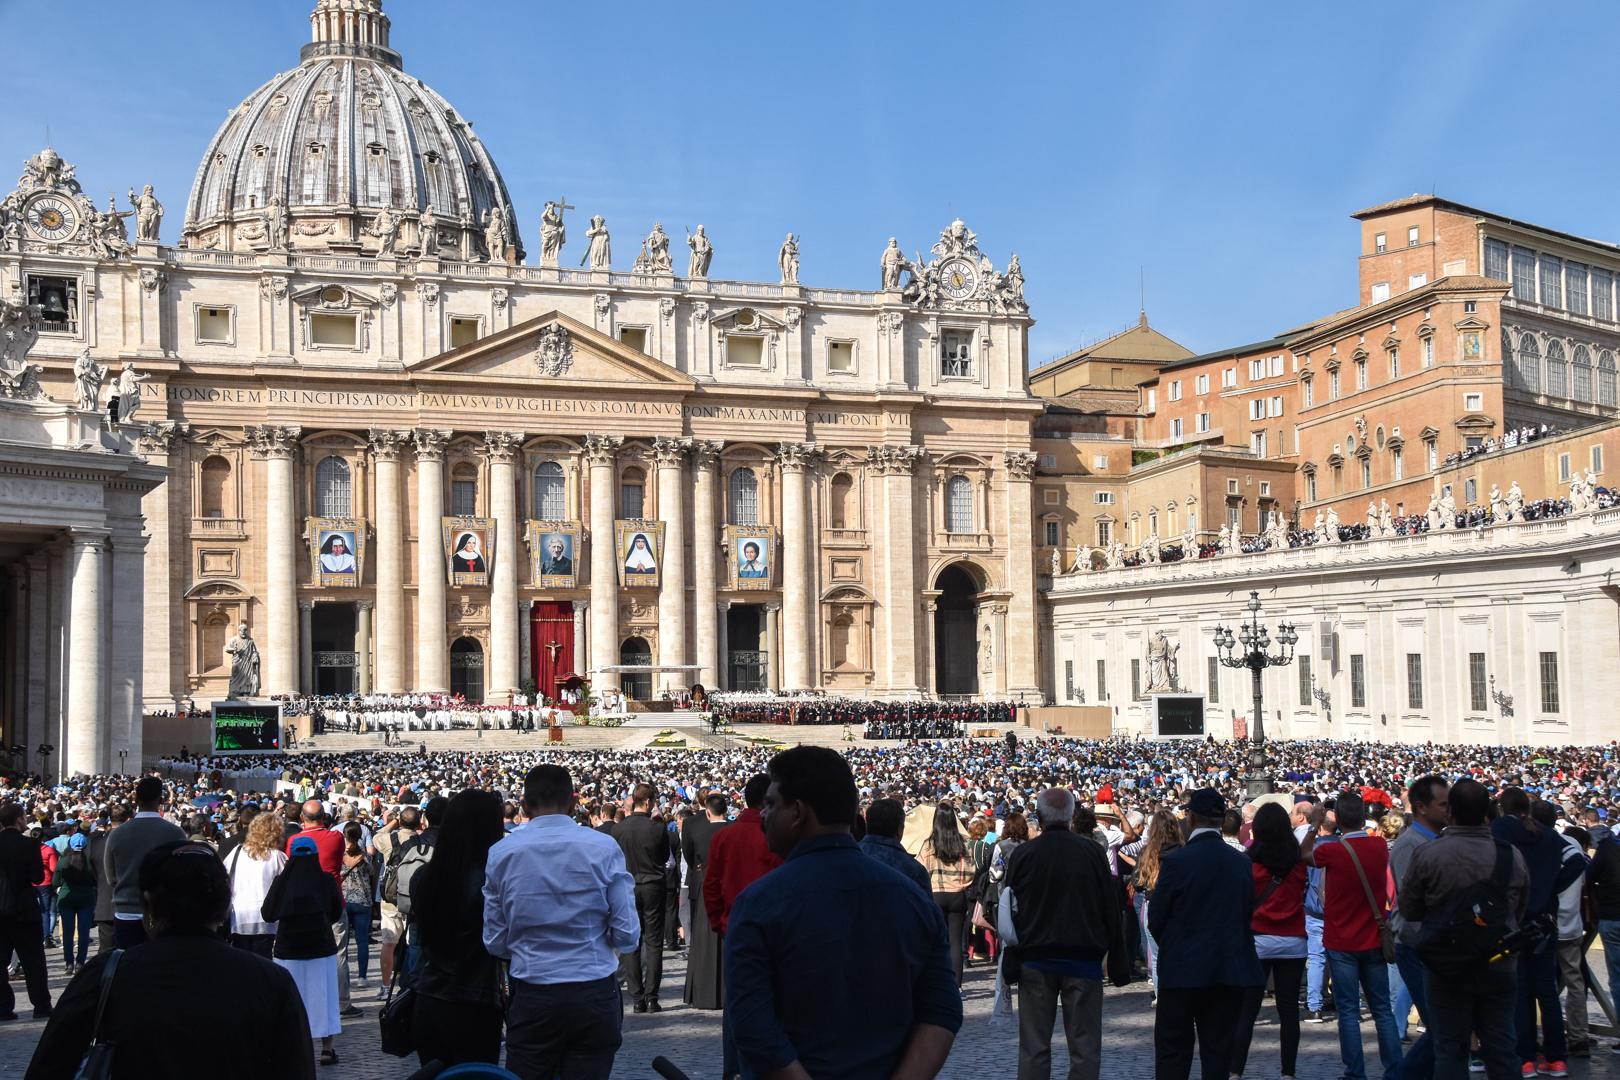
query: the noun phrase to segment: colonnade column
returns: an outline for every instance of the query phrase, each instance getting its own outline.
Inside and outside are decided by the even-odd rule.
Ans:
[[[312,628],[312,614],[313,600],[298,600],[300,641],[299,656],[300,692],[307,694],[314,694],[314,676]]]
[[[617,664],[617,563],[614,536],[615,454],[624,441],[622,436],[592,434],[585,437],[585,453],[590,479],[590,517],[589,526],[591,555],[589,661],[586,667],[595,690],[619,687],[618,675],[600,670]]]
[[[1032,478],[1037,456],[1034,452],[1009,450],[1002,454],[1007,468],[1008,506],[1007,543],[1015,555],[1009,559],[1009,580],[1008,631],[1003,642],[1004,685],[1009,695],[1019,700],[1042,698],[1036,667],[1037,656],[1034,552],[1032,520]]]
[[[693,440],[694,606],[695,663],[700,665],[696,681],[709,689],[720,688],[720,669],[726,664],[723,652],[723,629],[718,625],[716,492],[718,456],[723,446],[722,440]]]
[[[390,695],[404,692],[405,624],[403,559],[406,546],[402,506],[399,455],[410,434],[404,431],[372,428],[368,433],[374,464],[376,523],[376,542],[373,560],[376,567],[376,607],[379,632],[376,637],[375,682],[378,691]]]
[[[356,601],[357,621],[357,631],[355,644],[357,656],[356,679],[356,693],[363,695],[372,693],[372,615],[373,605],[371,601]]]
[[[490,600],[491,640],[489,677],[485,688],[486,700],[496,704],[509,704],[518,687],[517,568],[521,543],[518,520],[514,463],[524,437],[522,432],[495,430],[485,432],[485,451],[490,467],[490,512],[495,521],[495,551]]]
[[[915,571],[916,547],[913,511],[915,505],[913,470],[923,450],[913,445],[884,445],[870,448],[869,456],[881,478],[880,516],[883,530],[883,577],[879,591],[885,617],[886,640],[880,644],[886,662],[885,687],[890,694],[910,695],[919,691],[916,646],[917,601]]]
[[[779,446],[778,459],[782,472],[782,523],[783,545],[782,588],[782,618],[784,630],[782,638],[781,686],[786,690],[808,689],[810,685],[809,671],[810,613],[810,569],[808,557],[811,546],[806,499],[806,470],[818,453],[814,443],[784,443]]]
[[[414,691],[443,694],[448,692],[446,626],[446,572],[442,536],[443,466],[444,450],[453,432],[437,429],[417,429],[413,433],[418,479],[417,620],[417,666]]]
[[[28,572],[28,621],[27,700],[23,742],[27,747],[23,768],[28,769],[27,756],[32,754],[39,744],[46,742],[48,688],[50,681],[48,670],[48,645],[52,628],[49,623],[50,580],[48,571],[49,559],[43,551],[35,551],[26,556]]]
[[[574,665],[575,673],[579,673],[581,668],[585,666],[586,650],[586,613],[590,606],[590,600],[572,600],[573,617]],[[540,687],[540,691],[554,697],[555,687]]]
[[[780,651],[777,646],[778,612],[782,609],[782,605],[777,603],[768,603],[764,605],[765,617],[765,626],[762,640],[763,650],[765,654],[765,689],[774,691],[781,688],[780,671]]]
[[[715,674],[714,688],[724,690],[734,689],[729,685],[730,666],[729,661],[728,615],[731,604],[729,601],[716,602],[717,641],[718,665]]]
[[[532,608],[535,601],[531,598],[520,598],[518,604],[518,629],[519,665],[518,670],[519,686],[525,680],[531,678],[536,670],[531,652],[532,646]]]
[[[75,531],[70,534],[71,552],[70,618],[65,745],[58,749],[62,777],[79,772],[95,774],[109,771],[102,760],[107,742],[108,727],[105,698],[103,692],[106,626],[102,618],[102,580],[105,533]]]
[[[693,444],[691,439],[658,437],[653,440],[658,489],[658,515],[664,526],[664,548],[658,611],[659,646],[657,664],[673,666],[686,663],[685,631],[686,627],[686,590],[684,521],[685,459]],[[689,672],[672,671],[660,673],[660,681],[665,688],[677,688],[690,685]]]
[[[298,640],[295,618],[296,565],[295,553],[298,528],[293,478],[293,458],[301,430],[300,426],[263,425],[247,429],[254,456],[265,460],[267,480],[264,506],[265,546],[267,560],[266,623],[261,648],[265,663],[261,694],[269,696],[298,693]]]

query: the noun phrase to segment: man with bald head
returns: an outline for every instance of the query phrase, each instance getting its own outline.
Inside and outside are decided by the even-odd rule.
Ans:
[[[303,803],[299,815],[301,831],[287,838],[288,855],[295,838],[308,837],[315,843],[321,868],[331,874],[341,890],[341,871],[346,842],[341,833],[329,828],[330,820],[320,799],[310,798]],[[341,1017],[357,1018],[362,1012],[352,1004],[350,998],[348,953],[350,936],[349,922],[346,913],[332,926],[337,945],[337,974]]]

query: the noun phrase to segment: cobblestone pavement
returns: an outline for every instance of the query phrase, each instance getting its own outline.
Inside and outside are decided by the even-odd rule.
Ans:
[[[680,1002],[685,963],[670,953],[664,965],[663,1013],[653,1015],[625,1013],[623,1042],[612,1073],[613,1080],[657,1080],[650,1064],[654,1056],[665,1055],[695,1080],[718,1080],[720,1071],[720,1013],[690,1009]],[[965,1022],[942,1073],[943,1080],[985,1080],[990,1077],[1012,1077],[1016,1072],[1017,1028],[989,1026],[994,971],[985,965],[968,970]],[[1145,982],[1105,993],[1102,1076],[1107,1080],[1152,1076],[1152,1011]],[[335,1041],[341,1064],[318,1071],[324,1080],[402,1080],[416,1069],[415,1058],[404,1060],[383,1055],[378,1048],[375,990],[355,989],[355,1003],[364,1010],[364,1016],[348,1023]],[[1336,1024],[1306,1024],[1303,1029],[1297,1080],[1335,1080],[1340,1074]],[[24,997],[21,1020],[0,1025],[0,1077],[21,1077],[45,1023],[29,1019]],[[1246,1075],[1251,1080],[1275,1080],[1279,1075],[1277,1022],[1268,1002],[1257,1025]],[[1620,1077],[1620,1057],[1608,1052],[1614,1041],[1606,1037],[1591,1059],[1569,1061],[1570,1077]],[[1060,1021],[1054,1035],[1052,1074],[1056,1080],[1066,1077],[1067,1061]],[[1370,1022],[1363,1024],[1365,1051],[1373,1080],[1378,1077],[1376,1044]],[[51,957],[53,998],[64,987],[59,951]],[[228,1012],[215,1015],[215,1022],[230,1023]],[[22,998],[21,980],[11,983]]]

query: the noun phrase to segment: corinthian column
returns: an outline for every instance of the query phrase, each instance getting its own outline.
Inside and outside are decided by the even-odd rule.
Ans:
[[[71,549],[70,621],[65,748],[61,748],[62,777],[79,772],[94,774],[108,772],[104,760],[108,738],[108,722],[104,690],[107,682],[104,642],[107,628],[103,618],[102,587],[104,533],[75,531],[70,535]]]
[[[810,688],[809,644],[812,639],[810,628],[810,569],[808,556],[811,546],[806,499],[806,470],[819,452],[814,443],[783,443],[778,448],[778,460],[782,470],[782,528],[783,534],[782,647],[781,684],[784,691]]]
[[[687,453],[693,447],[691,438],[659,438],[654,440],[658,493],[658,516],[665,526],[664,551],[658,609],[659,649],[657,662],[662,665],[686,664],[685,631],[686,627],[684,467]],[[690,685],[687,672],[660,672],[662,685],[667,688]]]
[[[485,451],[490,467],[490,510],[495,522],[495,553],[490,602],[491,634],[490,666],[485,699],[495,704],[509,704],[519,685],[518,660],[517,569],[520,547],[514,463],[524,437],[522,432],[497,430],[485,432]]]
[[[173,709],[175,698],[175,667],[173,660],[174,621],[183,605],[175,603],[175,582],[184,582],[184,576],[173,572],[171,561],[172,518],[188,515],[170,513],[183,489],[180,468],[175,468],[167,481],[141,498],[150,541],[144,553],[147,611],[139,634],[143,655],[143,705],[153,711]],[[190,425],[161,419],[143,428],[138,445],[140,453],[155,465],[169,467],[182,463],[173,460]]]
[[[1032,550],[1028,545],[1032,536],[1032,477],[1037,458],[1034,452],[1008,450],[1003,455],[1008,475],[1008,522],[1005,542],[1009,550],[1023,553],[1008,559],[1011,598],[1007,610],[1007,630],[1002,657],[1004,685],[1011,696],[1019,700],[1033,699],[1039,702],[1043,697],[1036,670],[1035,566]]]
[[[717,465],[723,442],[718,440],[693,440],[694,598],[695,663],[701,665],[697,681],[710,690],[720,688],[719,673],[725,659],[719,655],[721,638],[717,594],[717,557],[718,541],[716,515]]]
[[[375,467],[376,544],[371,557],[376,569],[376,603],[375,686],[378,693],[395,694],[404,692],[405,620],[403,559],[406,546],[403,518],[399,456],[411,435],[405,431],[372,428],[368,434]]]
[[[879,645],[887,667],[883,675],[890,694],[911,695],[918,691],[916,636],[917,605],[913,470],[922,452],[920,447],[883,445],[868,448],[869,460],[881,478],[879,517],[883,531],[881,545],[885,565],[879,591],[883,609],[885,638]]]
[[[593,686],[598,690],[619,685],[618,674],[602,672],[601,668],[617,664],[617,609],[616,555],[614,540],[614,457],[624,437],[592,434],[585,437],[585,455],[590,475],[590,546],[589,669]]]
[[[446,571],[442,543],[443,460],[445,447],[452,434],[449,430],[419,429],[413,432],[418,477],[417,570],[418,592],[417,629],[417,666],[414,690],[424,693],[444,693],[448,692],[446,628]]]
[[[295,426],[264,425],[247,429],[253,455],[266,461],[265,533],[266,569],[266,626],[264,636],[264,676],[260,692],[267,696],[299,693],[299,645],[295,605],[296,574],[295,553],[299,525],[295,514],[293,459],[301,429]]]

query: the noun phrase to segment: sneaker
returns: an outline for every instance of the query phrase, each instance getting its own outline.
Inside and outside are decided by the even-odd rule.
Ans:
[[[341,1010],[339,1014],[341,1018],[357,1018],[363,1015],[362,1010],[350,1003],[349,1006]]]
[[[1567,1065],[1564,1061],[1558,1060],[1544,1062],[1538,1059],[1538,1072],[1544,1075],[1554,1077],[1568,1077]]]
[[[365,977],[358,978],[357,985],[361,988],[369,988],[371,984],[369,979]]]
[[[1316,1009],[1318,1010],[1308,1010],[1305,1015],[1306,1021],[1311,1023],[1322,1024],[1326,1022],[1324,1010]]]
[[[53,1010],[51,1006],[48,1005],[42,1008],[37,1008],[33,1010],[32,1017],[37,1020],[42,1019],[48,1019],[52,1016]]]
[[[1521,1071],[1523,1077],[1532,1080],[1537,1076],[1537,1065],[1533,1062],[1524,1062]]]
[[[1590,1059],[1593,1043],[1589,1040],[1578,1040],[1569,1044],[1568,1049],[1568,1053],[1569,1057],[1573,1058]]]
[[[1468,1068],[1471,1073],[1483,1073],[1487,1070],[1482,1058],[1475,1056],[1471,1056],[1469,1060]]]
[[[1546,1057],[1542,1054],[1538,1054],[1536,1058],[1536,1065],[1538,1073],[1545,1073],[1548,1065]]]

